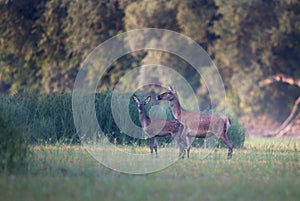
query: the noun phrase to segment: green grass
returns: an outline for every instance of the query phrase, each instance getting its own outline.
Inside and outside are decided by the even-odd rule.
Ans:
[[[234,149],[233,160],[227,160],[227,149],[216,149],[207,157],[201,160],[198,156],[199,149],[193,148],[190,159],[181,160],[161,171],[144,175],[134,175],[119,173],[102,166],[86,152],[84,148],[79,146],[38,146],[32,147],[34,155],[33,160],[28,167],[26,172],[14,174],[0,174],[0,190],[1,200],[62,200],[66,201],[87,200],[157,200],[235,200],[300,200],[300,194],[299,188],[300,182],[300,140],[258,139],[247,139],[245,143],[245,149]],[[140,149],[144,152],[148,149],[138,147],[134,150]],[[153,158],[154,162],[158,159]]]

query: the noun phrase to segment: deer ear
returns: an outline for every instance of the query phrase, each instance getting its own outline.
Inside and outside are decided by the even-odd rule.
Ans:
[[[145,99],[144,103],[145,101],[145,104],[148,104],[150,102],[151,98],[151,96],[149,96]]]
[[[172,86],[167,86],[167,88],[169,91],[173,91],[173,90]]]
[[[174,86],[170,87],[170,90],[175,94],[177,94],[176,87],[173,85]]]
[[[133,96],[133,100],[137,103],[139,103],[139,99],[134,95]]]

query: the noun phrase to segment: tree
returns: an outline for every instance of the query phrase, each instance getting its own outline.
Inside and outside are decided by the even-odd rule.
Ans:
[[[216,11],[217,9],[213,1],[200,0],[190,0],[186,1],[180,1],[178,8],[178,12],[176,17],[181,31],[183,33],[199,43],[202,47],[206,49],[208,45],[214,38],[213,34],[210,33],[210,28],[211,30],[212,23],[216,16]]]
[[[38,1],[32,0],[16,1],[8,0],[0,2],[0,63],[1,67],[0,72],[0,91],[5,92],[16,93],[23,90],[35,89],[40,92],[52,93],[56,92],[69,91],[72,89],[74,79],[81,64],[88,54],[103,41],[116,34],[123,29],[122,19],[125,13],[119,8],[118,1],[110,0],[87,0],[83,1],[61,0],[46,0]]]
[[[45,2],[45,0],[41,1],[28,0],[20,1],[11,1],[0,1],[0,64],[1,65],[0,72],[1,81],[0,82],[0,91],[7,93],[14,93],[25,90],[38,90],[40,81],[40,77],[38,75],[39,69],[35,60],[37,55],[36,48],[37,50],[37,42],[41,36],[35,26],[35,22],[41,15],[40,9],[42,9]]]
[[[176,18],[177,14],[178,1],[136,1],[128,4],[125,10],[125,18],[124,18],[126,30],[130,31],[128,30],[143,28],[159,28],[171,30],[175,31],[179,31],[179,29]],[[186,75],[191,71],[187,70],[188,64],[177,56],[170,53],[161,51],[152,50],[150,51],[146,51],[146,55],[142,58],[142,64],[146,65],[149,64],[158,64],[172,68],[177,71],[182,75]],[[153,73],[154,68],[145,68],[139,73],[138,80],[142,83],[148,79],[149,75],[157,75],[157,80],[154,81],[159,84],[170,84],[169,78],[165,76],[158,76],[163,74],[163,67],[158,65]],[[154,44],[157,43],[171,43],[176,44],[176,41],[166,35],[162,36],[158,36],[158,40],[150,41],[145,41]],[[177,81],[173,80],[174,84]]]
[[[68,14],[67,12],[67,8],[70,2],[69,0],[54,0],[52,1],[48,1],[45,6],[45,9],[41,18],[37,21],[35,26],[39,28],[39,29],[42,34],[42,36],[38,42],[38,53],[40,57],[36,58],[39,65],[41,69],[40,72],[42,76],[41,82],[45,92],[49,94],[56,92],[63,91],[70,88],[67,80],[68,76],[67,72],[68,66],[68,61],[66,58],[67,53],[66,51],[65,42],[66,34],[62,31]]]
[[[299,63],[299,58],[294,56],[299,50],[299,29],[293,24],[299,17],[299,3],[295,1],[249,1],[243,0],[237,1],[233,1],[216,0],[215,3],[218,8],[217,13],[219,15],[214,22],[211,30],[217,37],[209,47],[208,47],[210,54],[214,55],[214,60],[219,67],[230,94],[229,100],[233,106],[231,110],[235,113],[241,115],[251,112],[257,113],[262,111],[266,111],[267,108],[272,109],[266,104],[259,104],[271,96],[273,103],[278,105],[289,99],[280,99],[277,97],[286,97],[280,88],[269,90],[268,88],[263,90],[255,84],[264,77],[279,71],[286,72],[291,75],[300,73],[296,68],[296,63]],[[289,59],[285,58],[287,54],[291,55]],[[279,112],[273,115],[278,115],[284,111],[278,111]]]
[[[176,18],[178,24],[180,28],[180,32],[184,34],[197,42],[201,47],[207,51],[208,45],[214,41],[215,37],[214,33],[211,32],[214,20],[216,20],[217,14],[217,8],[214,1],[200,0],[189,0],[187,1],[179,1],[178,6],[178,10]],[[195,72],[192,68],[183,68],[183,71],[181,71],[190,82],[191,86],[195,89],[195,93],[202,98],[198,101],[200,101],[202,106],[206,109],[210,107],[210,101],[209,93],[205,84],[201,79],[199,74]]]
[[[67,9],[68,15],[65,22],[63,29],[63,33],[66,34],[65,42],[66,48],[66,58],[69,62],[67,65],[71,71],[76,73],[79,68],[81,64],[93,50],[95,48],[103,42],[113,36],[117,35],[123,28],[122,17],[123,19],[124,14],[123,10],[119,9],[118,1],[110,0],[88,0],[84,1],[80,0],[74,0],[76,1],[71,1]],[[110,77],[106,77],[107,81],[102,88],[112,88],[108,85],[113,82],[109,79],[113,79],[114,76]],[[112,69],[121,65],[116,65],[111,67]],[[121,67],[117,70],[122,71],[124,70]],[[73,79],[75,78],[73,75]]]
[[[80,0],[70,1],[70,3],[67,10],[68,14],[64,27],[63,32],[67,34],[66,41],[66,45],[68,53],[67,57],[68,56],[75,60],[73,64],[78,65],[78,61],[83,61],[90,52],[104,41],[117,34],[123,29],[122,19],[124,15],[123,11],[119,9],[117,1],[111,0],[90,0],[82,1]]]

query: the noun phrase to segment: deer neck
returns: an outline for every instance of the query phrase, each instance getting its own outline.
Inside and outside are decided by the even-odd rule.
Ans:
[[[173,115],[176,119],[180,120],[181,118],[181,113],[182,109],[180,104],[178,100],[179,99],[175,99],[171,101],[170,104]]]
[[[140,121],[143,128],[148,126],[149,125],[151,120],[150,119],[146,114],[145,110],[144,112],[140,113],[139,114]]]

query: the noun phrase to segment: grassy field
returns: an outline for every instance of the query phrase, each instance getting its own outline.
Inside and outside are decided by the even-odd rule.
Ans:
[[[300,193],[299,189],[300,181],[300,140],[290,139],[281,140],[277,139],[246,139],[245,144],[245,149],[235,149],[232,161],[226,159],[227,149],[217,149],[204,159],[200,160],[197,154],[198,150],[194,148],[190,159],[181,160],[161,171],[144,175],[133,175],[115,172],[101,165],[80,146],[39,146],[33,147],[33,158],[27,171],[14,174],[0,174],[0,194],[1,200],[62,200],[66,201],[98,200],[124,200],[128,201],[157,200],[182,200],[186,201],[193,200],[281,200],[300,200]]]

